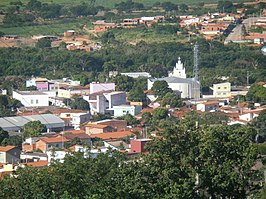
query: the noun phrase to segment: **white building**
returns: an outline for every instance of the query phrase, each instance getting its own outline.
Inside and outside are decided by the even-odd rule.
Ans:
[[[73,113],[72,116],[72,122],[71,120],[72,125],[74,128],[75,129],[80,129],[80,125],[85,123],[89,121],[90,119],[90,113]]]
[[[143,77],[148,78],[152,76],[148,73],[146,72],[130,72],[128,73],[121,73],[121,75],[128,76],[134,78]]]
[[[168,76],[171,77],[187,78],[186,75],[186,71],[184,67],[182,61],[181,63],[181,58],[179,57],[175,67],[174,68],[172,72],[170,72]]]
[[[18,100],[26,107],[38,107],[49,106],[49,101],[48,97],[50,97],[46,94],[38,91],[13,91],[13,98]]]
[[[245,113],[247,114],[243,114],[238,117],[240,118],[238,119],[243,120],[248,122],[259,116],[258,114],[252,113]]]
[[[203,112],[209,112],[216,111],[217,108],[219,108],[219,102],[217,101],[208,101],[210,102],[206,102],[200,103],[196,105],[196,109]]]
[[[142,107],[140,106],[124,105],[121,105],[117,106],[113,106],[114,113],[114,117],[119,117],[123,116],[127,114],[130,114],[134,116],[140,113],[141,113]]]
[[[110,92],[112,91],[107,92],[107,91],[105,92],[95,93],[87,96],[83,96],[83,100],[84,99],[89,102],[91,110],[91,114],[100,113],[104,114],[104,113],[112,111],[113,106],[117,106],[119,105],[126,104],[126,92],[116,91]]]
[[[148,79],[148,89],[149,91],[152,87],[154,82],[157,81],[166,81],[168,84],[169,88],[176,92],[180,92],[181,94],[181,98],[199,99],[200,97],[200,85],[199,81],[198,81],[193,78],[186,78],[185,68],[184,67],[179,57],[179,60],[174,69],[170,74],[169,72],[169,76],[164,78],[150,79]]]

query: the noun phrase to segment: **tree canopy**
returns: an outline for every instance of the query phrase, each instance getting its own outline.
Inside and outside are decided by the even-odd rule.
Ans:
[[[37,137],[41,135],[41,134],[45,129],[45,125],[44,125],[39,121],[31,121],[27,123],[23,126],[23,127],[22,131],[23,135],[24,138],[33,137]]]
[[[126,156],[114,151],[110,151],[106,154],[101,154],[96,158],[84,158],[82,153],[69,154],[65,159],[64,163],[54,162],[48,167],[41,168],[37,169],[28,167],[15,171],[16,178],[8,177],[0,181],[1,190],[0,195],[1,198],[35,198],[40,196],[44,198],[115,198],[158,198],[186,198],[190,199],[207,198],[246,198],[251,192],[253,188],[252,179],[258,174],[250,169],[254,165],[257,155],[256,151],[252,143],[254,137],[254,133],[252,129],[248,127],[228,126],[218,126],[214,127],[191,125],[187,122],[196,124],[189,115],[186,119],[182,120],[176,125],[168,126],[161,131],[162,139],[156,139],[147,145],[148,154],[142,154],[140,161],[129,160]]]
[[[155,81],[151,89],[152,93],[157,97],[159,97],[159,99],[163,98],[167,93],[172,92],[173,92],[171,88],[168,87],[168,83],[166,81],[162,80],[163,81]]]

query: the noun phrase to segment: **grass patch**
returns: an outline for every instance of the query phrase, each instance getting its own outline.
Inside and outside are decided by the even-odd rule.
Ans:
[[[41,23],[36,24],[31,26],[20,26],[16,27],[0,26],[0,31],[4,32],[6,34],[13,34],[26,37],[31,37],[31,36],[39,34],[50,35],[62,36],[64,31],[71,29],[73,29],[77,31],[82,33],[83,32],[82,28],[84,23],[88,29],[93,27],[92,26],[91,22],[89,19],[81,18],[79,19],[65,19],[49,21]]]
[[[154,31],[153,29],[136,28],[134,29],[118,29],[112,30],[115,34],[116,41],[117,40],[121,42],[125,42],[134,44],[140,42],[140,41],[144,41],[147,43],[158,43],[171,42],[175,42],[185,40],[185,37],[174,34],[160,34]]]

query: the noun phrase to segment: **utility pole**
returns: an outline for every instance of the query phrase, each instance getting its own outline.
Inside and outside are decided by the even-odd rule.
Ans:
[[[198,61],[199,63],[198,54],[198,46],[197,42],[194,46],[194,65],[193,72],[193,76],[196,81],[199,81],[198,70],[199,70],[198,67]]]

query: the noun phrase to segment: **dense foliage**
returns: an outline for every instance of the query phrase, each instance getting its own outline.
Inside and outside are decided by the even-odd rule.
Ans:
[[[45,125],[44,125],[39,121],[31,121],[29,122],[24,125],[22,129],[23,137],[25,138],[32,137],[36,137],[41,136],[41,134],[45,129]]]
[[[64,163],[55,163],[48,167],[36,169],[37,168],[30,168],[20,169],[15,172],[15,177],[8,177],[0,182],[1,191],[0,198],[189,198],[246,198],[254,187],[253,185],[252,176],[257,174],[250,170],[256,159],[256,151],[252,144],[254,134],[253,130],[246,127],[223,126],[211,127],[202,127],[198,128],[190,116],[181,121],[176,125],[167,127],[161,132],[165,139],[157,139],[151,142],[148,146],[150,153],[142,156],[141,161],[128,161],[124,155],[114,152],[99,155],[97,158],[83,158],[83,153],[77,153],[67,156]]]
[[[16,109],[22,106],[21,102],[15,99],[13,99],[6,95],[0,95],[0,117],[11,116],[12,116],[16,113]]]
[[[1,146],[5,146],[9,145],[16,146],[20,148],[21,148],[22,140],[22,138],[21,137],[17,135],[13,136],[9,136],[8,132],[3,130],[0,126],[0,144]]]
[[[185,66],[188,72],[188,76],[192,76],[193,58],[193,46],[188,44],[174,43],[148,44],[144,42],[140,42],[136,46],[119,43],[107,44],[105,48],[92,54],[79,51],[70,51],[53,49],[29,48],[4,48],[0,49],[1,56],[0,65],[0,74],[4,76],[10,75],[37,76],[44,76],[50,78],[75,77],[83,82],[100,81],[105,81],[109,78],[107,72],[116,70],[120,72],[137,71],[145,71],[151,73],[152,76],[157,77],[167,76],[169,71],[173,69],[173,67],[179,56],[185,62]],[[247,70],[251,74],[249,83],[256,81],[265,81],[266,73],[265,67],[266,57],[261,54],[260,50],[252,47],[245,47],[239,48],[239,46],[234,44],[225,46],[216,42],[209,42],[202,40],[199,42],[200,48],[200,77],[203,88],[210,86],[214,83],[220,82],[222,77],[226,76],[233,85],[246,85],[246,80]],[[122,76],[114,80],[118,83],[123,82],[120,89],[128,91],[133,88],[133,82],[128,78]]]

